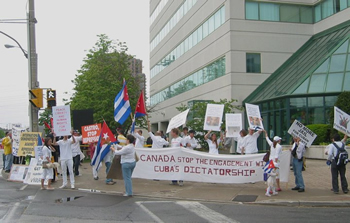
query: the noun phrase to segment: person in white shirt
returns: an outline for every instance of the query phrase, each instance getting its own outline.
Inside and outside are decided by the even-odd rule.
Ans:
[[[184,138],[188,136],[189,136],[189,132],[188,127],[184,127],[182,130],[181,135],[182,138]]]
[[[339,159],[339,150],[341,150],[345,149],[345,144],[347,139],[347,135],[346,134],[341,142],[339,134],[335,134],[333,137],[333,143],[329,145],[328,156],[328,162],[329,162],[331,166],[332,184],[332,188],[334,193],[337,194],[339,193],[339,188],[338,175],[340,175],[341,185],[341,186],[343,193],[347,194],[349,192],[348,187],[348,185],[345,173],[346,173],[346,165],[343,163],[338,163]]]
[[[165,140],[165,139],[161,137],[161,132],[159,131],[158,130],[155,134],[155,136],[151,131],[150,121],[148,120],[147,119],[148,124],[148,128],[149,136],[151,137],[152,141],[152,148],[163,148],[163,146],[168,146],[169,144],[169,142]]]
[[[183,143],[182,144],[187,148],[192,150],[196,148],[197,148],[198,144],[196,139],[194,138],[195,132],[194,130],[190,130],[189,133],[189,135],[183,139]]]
[[[133,196],[132,185],[132,174],[134,169],[136,165],[135,154],[135,146],[134,148],[135,137],[131,135],[129,135],[125,138],[127,138],[127,145],[123,147],[117,145],[118,150],[113,146],[111,147],[112,153],[113,151],[115,155],[121,155],[122,174],[123,174],[125,188],[126,192],[124,196],[132,197]]]
[[[75,130],[74,129],[72,138],[76,139],[75,140],[75,144],[74,142],[71,147],[72,147],[73,166],[73,168],[75,176],[81,176],[80,172],[79,174],[79,169],[81,157],[80,154],[81,154],[80,143],[82,141],[82,137],[79,132],[78,130]]]
[[[240,134],[240,136],[236,138],[236,136],[234,139],[237,143],[237,148],[236,153],[238,154],[242,154],[242,148],[244,144],[244,139],[247,134],[246,130],[242,129],[239,134]]]
[[[135,131],[133,134],[133,135],[136,139],[135,146],[135,148],[142,148],[144,147],[144,143],[145,139],[143,135],[142,134],[142,130],[138,129],[140,130]]]
[[[273,141],[273,143],[269,138],[267,133],[265,129],[264,131],[266,139],[266,140],[270,147],[270,153],[269,160],[271,160],[278,165],[280,165],[280,157],[282,153],[282,147],[280,144],[282,139],[278,136],[274,136]],[[276,175],[277,191],[282,191],[280,187],[280,175],[279,168],[277,168],[276,171]]]
[[[54,189],[51,185],[51,181],[53,178],[53,168],[43,168],[43,170],[41,178],[41,189],[43,190],[47,189],[48,190],[54,190]],[[54,151],[54,148],[51,146],[52,142],[51,138],[50,137],[46,137],[45,140],[44,145],[42,151],[42,157],[41,157],[43,165],[45,163],[51,163],[51,159],[52,153],[51,147]],[[47,178],[48,180],[48,186],[49,187],[45,188],[44,183]]]
[[[260,130],[256,132],[255,133],[255,129],[251,128],[249,128],[249,134],[246,135],[244,139],[244,142],[242,146],[242,154],[254,154],[258,153],[257,140],[260,135],[260,134],[262,131]]]
[[[293,138],[294,142],[292,148],[290,149],[292,154],[293,160],[293,169],[295,178],[295,182],[296,186],[291,190],[296,190],[299,192],[305,192],[305,187],[302,174],[303,162],[303,158],[305,151],[305,146],[301,141],[300,143],[300,138]]]
[[[71,139],[68,139],[68,136],[63,136],[65,137],[57,142],[56,141],[56,136],[54,133],[54,140],[53,144],[55,145],[59,145],[60,147],[60,157],[62,172],[63,183],[61,187],[59,188],[66,188],[67,186],[67,166],[69,172],[71,188],[75,190],[75,187],[74,182],[75,184],[73,168],[72,147],[72,143],[73,145],[75,143],[75,139],[73,135],[72,135]]]
[[[182,146],[183,139],[179,136],[180,132],[179,129],[175,128],[171,130],[171,136],[172,138],[171,143],[171,147],[175,148],[179,147],[183,147]],[[183,181],[181,180],[179,180],[179,184],[177,180],[173,180],[171,183],[171,185],[176,185],[183,186]]]
[[[219,139],[217,139],[217,135],[215,133],[211,134],[211,129],[204,137],[205,141],[208,143],[209,149],[209,154],[219,154],[218,150],[220,142],[223,140],[223,134],[221,134]],[[212,135],[208,138],[210,134]]]

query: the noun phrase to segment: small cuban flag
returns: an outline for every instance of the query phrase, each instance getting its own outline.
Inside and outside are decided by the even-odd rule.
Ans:
[[[273,160],[269,160],[271,161],[267,162],[265,166],[263,167],[264,173],[271,173],[271,172],[275,167]]]
[[[124,81],[122,90],[119,92],[115,99],[114,104],[114,120],[122,125],[127,119],[130,116],[131,112],[131,108],[127,89],[126,82]]]

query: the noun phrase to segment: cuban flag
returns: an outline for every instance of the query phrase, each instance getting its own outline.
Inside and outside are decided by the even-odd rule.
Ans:
[[[38,142],[37,140],[37,146],[42,146],[43,145],[43,141],[39,133],[38,136],[38,140],[37,138]]]
[[[264,173],[271,173],[271,172],[275,167],[273,160],[270,160],[270,161],[266,163],[264,167],[263,166]]]
[[[101,163],[104,158],[108,153],[110,150],[110,146],[118,141],[116,139],[115,137],[107,125],[105,121],[103,124],[99,138],[95,152],[91,161],[91,166],[94,166],[95,169],[98,170]]]
[[[147,114],[144,98],[144,94],[142,90],[141,93],[139,97],[135,111],[135,113],[132,125],[131,132],[132,133],[134,133],[135,127],[136,118],[142,117],[146,115],[147,115]]]
[[[127,90],[126,82],[124,81],[122,90],[119,92],[115,99],[114,104],[114,120],[122,125],[127,119],[130,115],[131,114],[131,110],[128,93]]]

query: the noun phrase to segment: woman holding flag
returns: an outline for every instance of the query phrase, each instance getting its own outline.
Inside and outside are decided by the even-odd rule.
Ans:
[[[278,136],[274,136],[273,141],[271,141],[265,129],[264,131],[267,143],[270,145],[270,153],[269,160],[271,160],[278,165],[279,165],[280,161],[280,156],[282,153],[282,147],[280,144],[282,139]],[[280,187],[280,175],[279,168],[276,168],[276,177],[275,175],[277,186],[277,191],[282,191]]]

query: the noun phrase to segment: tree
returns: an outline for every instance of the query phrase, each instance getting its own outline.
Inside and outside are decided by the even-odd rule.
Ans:
[[[52,110],[50,109],[45,109],[45,111],[39,114],[39,118],[38,122],[40,126],[45,126],[45,122],[49,124],[50,122],[51,117],[52,119]],[[48,134],[49,134],[49,129],[45,127],[45,133]]]
[[[5,136],[5,131],[2,129],[0,129],[0,139],[4,138]]]
[[[205,132],[202,130],[204,125],[204,121],[206,110],[207,105],[208,103],[213,104],[223,104],[224,106],[224,114],[229,113],[235,113],[233,112],[242,110],[242,106],[237,106],[232,103],[237,102],[237,100],[233,99],[229,100],[225,99],[221,99],[217,101],[195,102],[192,107],[188,107],[187,105],[181,104],[181,106],[176,109],[181,112],[182,112],[188,109],[190,109],[189,119],[186,124],[187,127],[196,131],[196,133],[195,137],[198,141],[202,148],[207,149],[208,149],[208,145],[207,144],[204,140],[204,136]],[[225,130],[225,123],[223,120],[223,124],[221,126],[222,130]]]
[[[72,82],[75,85],[74,90],[75,91],[71,98],[70,104],[72,110],[76,110],[93,109],[94,113],[93,114],[94,122],[99,123],[103,122],[104,119],[112,130],[118,127],[123,127],[125,133],[130,128],[131,127],[131,118],[126,121],[122,126],[114,121],[114,100],[116,96],[122,88],[124,78],[127,83],[129,98],[132,109],[135,108],[140,92],[140,86],[136,78],[132,76],[129,67],[129,62],[132,57],[131,55],[127,54],[127,48],[124,42],[110,40],[106,35],[98,35],[98,40],[93,48],[89,50],[83,61],[83,64]]]

